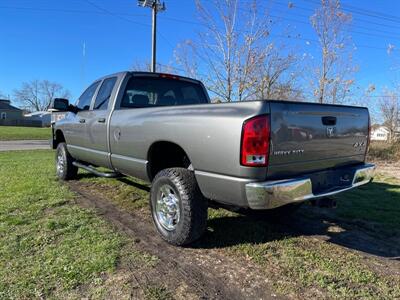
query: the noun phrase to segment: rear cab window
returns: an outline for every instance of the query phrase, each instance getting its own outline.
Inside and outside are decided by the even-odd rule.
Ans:
[[[170,106],[201,104],[209,103],[207,96],[201,84],[192,81],[181,79],[146,76],[132,76],[129,80],[126,86],[120,106],[122,108],[136,108],[147,107]]]

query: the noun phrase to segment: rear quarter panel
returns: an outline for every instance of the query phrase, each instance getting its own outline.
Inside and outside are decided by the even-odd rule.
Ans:
[[[257,101],[253,102],[218,104],[211,104],[152,108],[118,109],[113,112],[110,125],[111,147],[111,153],[140,160],[147,161],[148,152],[152,144],[158,141],[168,141],[179,145],[187,154],[195,170],[231,176],[250,178],[265,178],[266,168],[249,168],[240,166],[240,153],[241,133],[243,121],[258,114],[268,113],[269,107],[267,102]],[[115,136],[116,131],[121,133],[118,141]]]

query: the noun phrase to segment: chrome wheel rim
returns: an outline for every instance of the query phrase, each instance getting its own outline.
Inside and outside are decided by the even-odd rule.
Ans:
[[[174,230],[179,222],[180,218],[180,214],[179,199],[172,188],[168,185],[163,185],[160,189],[157,196],[156,209],[156,217],[159,224],[165,229],[169,231]]]
[[[57,170],[57,174],[61,174],[60,175],[64,173],[65,165],[65,161],[63,156],[62,153],[59,153],[57,156],[57,162],[56,166]]]

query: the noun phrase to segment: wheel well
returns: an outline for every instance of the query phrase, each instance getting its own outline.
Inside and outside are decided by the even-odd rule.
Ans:
[[[148,160],[149,164],[148,167],[148,171],[149,179],[152,180],[158,172],[164,169],[168,168],[177,167],[188,168],[191,164],[190,160],[188,156],[184,150],[178,145],[174,143],[162,141],[154,143],[150,148],[148,154]]]
[[[56,149],[58,145],[59,144],[63,142],[65,142],[65,138],[61,130],[56,130],[54,137],[53,148]]]

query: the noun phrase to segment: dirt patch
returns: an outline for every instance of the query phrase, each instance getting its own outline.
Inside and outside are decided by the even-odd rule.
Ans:
[[[133,212],[122,211],[102,196],[101,192],[88,191],[82,182],[75,181],[69,183],[70,188],[79,195],[76,199],[77,205],[96,210],[100,215],[111,223],[119,230],[131,237],[135,242],[135,248],[158,257],[160,261],[155,268],[150,268],[144,272],[136,272],[133,268],[129,271],[133,286],[141,287],[140,290],[145,290],[145,287],[160,283],[167,286],[174,294],[174,298],[190,299],[285,299],[281,296],[277,296],[273,291],[267,279],[261,275],[257,267],[250,262],[240,264],[233,259],[221,254],[218,249],[207,249],[179,248],[170,245],[161,240],[155,231],[149,213],[143,209]]]

